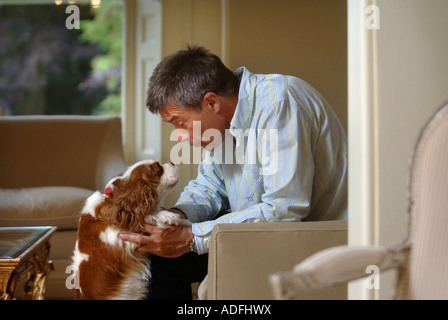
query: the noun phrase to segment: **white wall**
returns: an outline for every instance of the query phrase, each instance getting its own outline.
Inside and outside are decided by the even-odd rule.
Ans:
[[[369,1],[349,0],[349,49],[349,95],[349,153],[353,153],[349,157],[360,162],[351,162],[349,192],[349,244],[395,244],[403,239],[406,227],[407,191],[409,160],[416,139],[420,130],[433,111],[448,97],[448,0],[385,0]],[[359,282],[349,287],[349,299],[377,298],[386,300],[389,296],[393,275],[382,276],[380,289],[377,293],[370,292]],[[380,29],[360,30],[361,24],[368,16],[364,10],[371,3],[378,7],[380,15]]]

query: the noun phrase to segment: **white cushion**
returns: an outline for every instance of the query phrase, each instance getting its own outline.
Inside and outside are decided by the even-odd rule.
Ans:
[[[94,191],[76,187],[53,186],[47,187],[22,188],[18,189],[0,189],[0,226],[48,225],[57,226],[59,230],[73,229],[77,229],[81,210],[86,200]]]

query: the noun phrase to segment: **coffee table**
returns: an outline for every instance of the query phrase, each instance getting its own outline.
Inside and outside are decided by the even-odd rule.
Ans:
[[[49,260],[50,246],[49,240],[56,228],[52,226],[25,226],[21,227],[0,227],[0,300],[9,300],[16,299],[15,290],[20,283],[22,300],[43,300],[45,296],[46,282],[52,266]]]

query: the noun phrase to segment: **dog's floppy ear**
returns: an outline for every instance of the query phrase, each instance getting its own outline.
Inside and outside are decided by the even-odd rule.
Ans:
[[[157,192],[155,186],[147,183],[144,179],[139,178],[135,179],[124,179],[114,181],[110,188],[111,196],[109,200],[111,204],[110,211],[107,218],[110,222],[118,225],[124,229],[133,232],[140,232],[145,218],[157,205]]]

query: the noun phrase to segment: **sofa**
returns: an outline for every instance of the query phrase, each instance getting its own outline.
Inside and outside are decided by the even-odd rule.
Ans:
[[[0,226],[50,225],[58,227],[50,242],[50,258],[54,268],[47,280],[46,299],[73,299],[73,290],[66,289],[66,281],[69,274],[67,268],[70,264],[76,239],[76,234],[80,212],[86,199],[96,190],[103,190],[108,181],[126,170],[122,144],[122,126],[120,117],[108,116],[65,116],[0,116]]]

